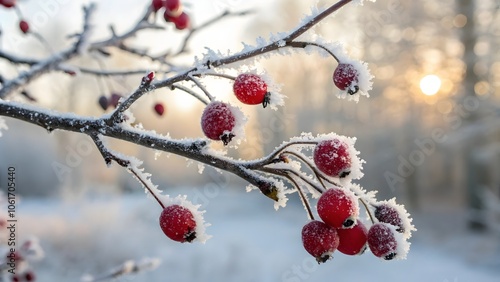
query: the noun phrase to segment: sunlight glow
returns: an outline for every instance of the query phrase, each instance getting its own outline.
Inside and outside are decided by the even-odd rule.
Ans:
[[[431,96],[436,94],[440,89],[442,84],[441,80],[438,76],[434,75],[427,75],[421,79],[420,84],[420,88],[422,92],[426,95]]]

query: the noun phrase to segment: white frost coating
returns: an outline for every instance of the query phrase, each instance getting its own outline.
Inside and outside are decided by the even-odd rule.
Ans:
[[[198,163],[198,172],[199,174],[203,174],[204,168],[205,170],[205,165],[201,163]]]
[[[407,255],[410,249],[410,247],[411,243],[410,243],[404,238],[403,234],[402,234],[397,231],[396,232],[397,227],[386,223],[381,223],[390,228],[394,236],[397,243],[396,250],[396,255],[394,259],[402,260],[407,258]]]
[[[199,242],[204,243],[213,236],[206,234],[206,228],[211,224],[206,223],[203,217],[204,211],[200,211],[199,209],[202,205],[195,205],[188,200],[186,195],[180,195],[174,198],[172,198],[167,195],[161,195],[160,199],[165,207],[172,205],[179,205],[186,208],[190,210],[193,215],[194,219],[196,223],[196,237],[194,241],[198,241]]]
[[[239,107],[231,105],[232,104],[227,104],[229,108],[233,114],[235,118],[235,125],[232,131],[232,133],[236,136],[232,139],[237,143],[235,144],[241,144],[242,141],[245,140],[245,132],[244,127],[248,119],[247,118]]]
[[[253,190],[259,190],[258,187],[255,186],[251,184],[250,184],[248,185],[247,185],[245,190],[246,190],[247,193],[252,191]]]
[[[375,196],[377,193],[377,191],[367,191],[364,189],[359,185],[357,184],[351,183],[345,186],[345,187],[350,190],[355,194],[362,200],[370,206],[371,204],[375,204],[376,200]],[[372,208],[369,210],[371,211],[374,209]]]
[[[277,210],[281,207],[283,208],[287,206],[286,205],[288,199],[286,195],[287,193],[288,195],[286,187],[282,181],[278,179],[270,177],[269,180],[273,181],[275,185],[277,192],[278,201],[274,201],[274,209]]]
[[[359,101],[360,96],[364,96],[369,97],[369,92],[372,88],[373,83],[372,78],[374,77],[370,72],[368,68],[368,64],[366,62],[349,59],[339,62],[353,65],[356,70],[358,74],[357,78],[358,80],[357,84],[350,85],[351,87],[358,86],[359,90],[355,94],[351,95],[347,92],[348,89],[339,92],[337,95],[340,98],[346,98],[350,101],[351,100],[357,102]]]
[[[412,237],[412,232],[417,230],[413,224],[412,223],[413,219],[410,216],[410,215],[405,208],[404,205],[397,204],[395,198],[392,198],[392,199],[384,201],[380,201],[375,204],[378,205],[384,204],[395,209],[398,214],[400,219],[401,219],[404,230],[402,234],[404,239],[408,239]]]
[[[2,137],[2,130],[8,130],[8,127],[4,118],[0,117],[0,137]]]

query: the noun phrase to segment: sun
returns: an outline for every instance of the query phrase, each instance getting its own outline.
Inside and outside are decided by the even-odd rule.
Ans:
[[[438,76],[434,75],[425,75],[420,81],[420,88],[422,92],[423,93],[428,96],[432,96],[436,94],[437,94],[440,89],[442,84],[441,80]]]

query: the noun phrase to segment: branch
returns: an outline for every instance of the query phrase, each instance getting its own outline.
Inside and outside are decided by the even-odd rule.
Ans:
[[[246,168],[243,164],[226,157],[213,153],[206,149],[207,145],[207,141],[203,139],[180,140],[176,140],[154,134],[125,125],[116,124],[108,125],[109,117],[96,118],[90,117],[75,117],[74,115],[62,114],[47,111],[28,105],[24,105],[14,102],[0,100],[0,116],[10,117],[43,127],[50,132],[56,129],[82,133],[91,136],[95,136],[100,135],[122,140],[142,146],[171,153],[191,159],[232,173],[244,179],[253,185],[259,188],[263,194],[277,202],[277,189],[272,181],[257,173],[250,169]],[[111,156],[104,155],[109,159],[114,160]]]

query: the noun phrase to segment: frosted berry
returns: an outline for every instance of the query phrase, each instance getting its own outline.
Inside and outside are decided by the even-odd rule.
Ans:
[[[234,82],[233,87],[233,91],[238,100],[245,104],[251,105],[262,104],[265,108],[269,102],[270,93],[267,90],[267,84],[259,75],[248,73],[238,75]]]
[[[156,12],[162,8],[163,6],[164,8],[165,0],[152,0],[152,6],[154,11]]]
[[[375,212],[375,217],[381,222],[390,224],[397,227],[396,231],[403,233],[404,233],[405,229],[404,228],[403,222],[398,212],[395,207],[389,205],[384,203],[377,206],[376,205]]]
[[[154,107],[155,112],[160,116],[162,116],[164,113],[165,109],[163,105],[164,104],[158,103],[156,103]]]
[[[382,257],[386,260],[390,260],[394,258],[397,254],[396,252],[398,244],[394,233],[392,228],[388,224],[384,223],[375,223],[369,230],[367,239],[368,245],[371,251],[374,255],[378,257]]]
[[[352,192],[337,188],[332,188],[327,190],[322,194],[317,203],[317,208],[318,214],[323,221],[330,226],[336,228],[350,228],[356,224],[356,219],[359,214],[359,208],[357,200]]]
[[[318,263],[326,262],[337,248],[339,244],[339,238],[336,230],[322,222],[318,221],[311,221],[304,226],[302,230],[302,239],[303,245],[306,251],[314,257],[315,257]]]
[[[171,15],[175,16],[176,11],[179,11],[181,6],[180,1],[181,0],[165,0],[165,1],[164,5],[167,10],[171,13]]]
[[[349,255],[356,255],[361,254],[366,250],[367,234],[368,233],[367,229],[361,221],[357,221],[357,224],[352,227],[348,229],[337,229],[338,234],[340,242],[338,247],[338,251],[344,254]]]
[[[335,85],[341,90],[347,90],[348,93],[352,95],[356,93],[359,89],[358,85],[358,73],[355,67],[350,64],[340,63],[335,70],[333,76],[333,80]]]
[[[119,102],[122,97],[121,95],[116,93],[112,93],[111,96],[108,101],[109,106],[112,106],[116,108],[118,106]]]
[[[348,149],[348,145],[344,142],[336,138],[335,139],[329,140],[320,141],[315,147],[313,156],[314,162],[318,169],[324,173],[329,176],[343,178],[350,174],[351,170],[351,157]]]
[[[182,242],[189,242],[193,241],[196,237],[196,223],[193,215],[190,210],[186,208],[179,205],[172,205],[166,207],[162,212],[159,219],[160,226],[166,236],[175,241]]]
[[[21,20],[19,23],[19,27],[21,31],[25,34],[28,33],[29,29],[29,24],[25,20]]]
[[[15,6],[16,2],[16,0],[2,0],[4,1],[0,1],[0,5],[2,5],[7,8],[11,8]]]
[[[107,98],[103,95],[102,94],[99,98],[98,102],[100,106],[103,110],[106,110],[108,108],[109,104],[109,102]]]
[[[213,140],[221,140],[226,146],[234,136],[233,130],[236,123],[236,119],[233,113],[228,105],[224,103],[220,102],[213,102],[206,106],[202,115],[201,122],[201,126],[205,136]]]

